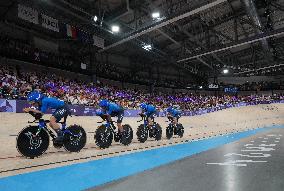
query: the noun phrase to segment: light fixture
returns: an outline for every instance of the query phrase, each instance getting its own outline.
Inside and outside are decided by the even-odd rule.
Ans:
[[[96,22],[98,21],[98,17],[96,15],[93,17],[93,21]]]
[[[145,44],[141,47],[144,49],[148,51],[152,50],[152,46],[149,44]]]
[[[120,29],[119,26],[115,25],[114,24],[111,28],[112,32],[117,33],[118,33]]]
[[[160,13],[158,12],[153,12],[152,14],[152,18],[155,19],[159,19],[160,17]]]
[[[229,70],[227,69],[223,69],[223,73],[226,74],[230,73],[229,72]]]

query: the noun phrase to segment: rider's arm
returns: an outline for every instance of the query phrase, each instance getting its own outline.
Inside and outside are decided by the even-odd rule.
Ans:
[[[172,115],[171,113],[167,113],[167,116],[168,118],[173,116]]]
[[[109,115],[111,115],[116,109],[114,105],[110,104],[106,110],[106,114]]]
[[[48,105],[46,101],[43,100],[42,103],[41,107],[40,105],[40,110],[36,109],[28,108],[26,108],[22,111],[29,113],[27,112],[39,113],[43,115],[47,110],[48,109]]]
[[[43,115],[44,113],[39,110],[31,108],[24,108],[23,111],[27,113],[31,112],[35,113],[39,113]]]
[[[137,115],[144,116],[146,115],[144,110],[140,110],[142,111]]]
[[[43,100],[42,103],[41,108],[40,106],[40,110],[43,114],[44,113],[46,112],[48,108],[48,104],[47,101]]]

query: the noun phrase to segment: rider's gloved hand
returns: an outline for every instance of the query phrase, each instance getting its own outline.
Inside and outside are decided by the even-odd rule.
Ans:
[[[28,113],[33,116],[36,120],[38,120],[42,118],[42,114],[40,113],[36,113],[32,111],[29,111]]]
[[[35,113],[35,116],[34,116],[36,120],[38,120],[42,118],[42,114],[40,113]]]
[[[173,119],[173,116],[169,115],[168,116],[167,115],[168,119]]]

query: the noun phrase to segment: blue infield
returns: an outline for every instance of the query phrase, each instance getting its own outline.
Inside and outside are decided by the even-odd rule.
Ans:
[[[230,143],[255,134],[261,132],[274,128],[284,128],[284,126],[272,126],[274,127],[263,128],[227,135],[196,141],[186,143],[172,146],[166,147],[140,152],[114,157],[65,166],[51,169],[44,170],[7,177],[0,179],[0,191],[18,191],[20,190],[39,191],[67,190],[70,191],[81,190],[100,185],[112,181],[166,164],[211,149]]]

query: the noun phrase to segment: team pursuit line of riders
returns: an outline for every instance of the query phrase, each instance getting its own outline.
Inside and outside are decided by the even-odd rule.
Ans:
[[[27,100],[32,107],[24,108],[23,111],[30,114],[34,117],[34,121],[28,123],[34,124],[26,127],[17,135],[17,149],[22,155],[28,158],[32,158],[37,157],[45,153],[48,148],[51,137],[54,147],[59,148],[63,147],[70,152],[79,152],[86,144],[87,138],[85,130],[79,125],[75,124],[68,127],[66,125],[66,120],[68,116],[71,116],[71,112],[67,104],[63,101],[52,97],[48,97],[41,93],[33,90],[28,96]],[[96,145],[102,149],[108,148],[112,143],[112,141],[119,142],[124,145],[128,145],[132,142],[133,136],[133,131],[129,124],[122,125],[124,115],[124,111],[123,107],[105,99],[101,99],[98,104],[102,108],[96,111],[96,115],[102,117],[101,125],[96,129],[94,137]],[[147,103],[140,103],[141,112],[138,114],[141,116],[141,120],[136,122],[144,122],[138,126],[136,134],[139,142],[144,143],[149,137],[159,141],[162,137],[162,129],[160,125],[154,121],[156,110],[155,106]],[[167,116],[169,124],[166,129],[166,135],[167,139],[171,139],[175,135],[182,137],[184,133],[184,128],[178,121],[181,116],[181,111],[174,107],[171,106],[167,108]],[[48,109],[53,109],[55,110],[49,120],[45,120],[42,118]],[[117,117],[117,121],[113,121],[111,117]],[[118,127],[116,129],[115,122]]]

